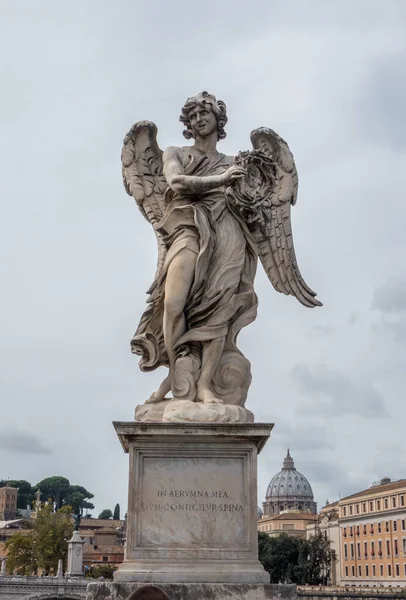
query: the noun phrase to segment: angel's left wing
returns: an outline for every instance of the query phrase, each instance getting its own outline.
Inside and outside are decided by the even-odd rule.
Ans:
[[[259,257],[271,283],[278,292],[294,296],[304,305],[311,308],[322,305],[315,297],[316,295],[305,282],[298,267],[294,249],[291,224],[291,206],[297,202],[298,178],[293,156],[286,142],[270,128],[259,128],[250,133],[254,151],[241,153],[235,161],[245,167],[247,175],[227,190],[230,204],[238,211],[247,224],[257,244]]]

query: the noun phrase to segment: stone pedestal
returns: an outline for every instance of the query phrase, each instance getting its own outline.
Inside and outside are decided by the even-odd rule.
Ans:
[[[212,584],[208,583],[198,584],[175,584],[163,583],[159,584],[129,583],[96,582],[88,584],[86,600],[297,600],[297,589],[295,585],[275,584]]]
[[[83,577],[83,546],[85,542],[81,538],[78,531],[74,531],[72,538],[68,542],[68,552],[67,577]]]
[[[257,522],[257,454],[265,444],[273,426],[269,424],[200,424],[119,422],[114,425],[125,452],[129,452],[129,494],[126,555],[124,561],[114,576],[115,582],[220,583],[269,584],[269,576],[258,561]]]

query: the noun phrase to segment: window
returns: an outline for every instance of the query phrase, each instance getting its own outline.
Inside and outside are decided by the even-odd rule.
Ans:
[[[383,576],[383,565],[380,565],[380,576]]]
[[[385,498],[384,501],[384,505],[385,509],[388,509],[388,498]]]
[[[403,538],[402,541],[402,550],[403,554],[406,554],[406,538]]]
[[[352,560],[354,557],[354,545],[352,542],[350,545],[350,554]]]
[[[373,576],[376,576],[376,565],[372,565],[372,572]]]
[[[400,505],[403,507],[405,504],[405,496],[403,495],[401,496],[400,497]]]
[[[369,575],[369,568],[367,564],[365,567],[365,574],[367,578]]]
[[[389,522],[385,522],[385,531],[388,532],[389,532]]]
[[[355,566],[354,565],[351,567],[352,571],[352,576],[355,576]]]
[[[388,564],[388,575],[389,577],[393,575],[392,574],[391,566],[392,565]]]
[[[367,542],[364,542],[364,553],[365,559],[368,555],[368,553]]]
[[[356,526],[356,535],[359,536],[360,534],[360,527],[358,526]]]
[[[406,562],[404,565],[404,574],[406,578]]]
[[[375,550],[374,541],[372,541],[371,544],[371,555],[374,556],[375,556]]]
[[[347,537],[347,530],[346,532],[347,528],[345,526],[343,529],[343,537]]]
[[[359,510],[360,508],[359,504],[356,504],[356,513],[359,514]]]
[[[373,534],[374,534],[374,528],[373,524],[371,524],[370,533]]]
[[[369,503],[369,510],[372,511],[373,511],[373,503],[371,500]]]
[[[393,531],[396,532],[397,530],[397,521],[393,521]]]
[[[405,531],[406,527],[405,528],[406,520],[404,519],[402,519],[402,531]]]
[[[102,561],[104,562],[108,562],[108,556],[102,556]]]
[[[396,564],[395,569],[396,567],[396,576],[399,576],[400,574],[399,564]]]
[[[362,510],[364,514],[367,510],[366,506],[366,502],[365,501],[362,505]]]
[[[396,496],[392,497],[392,507],[395,508],[396,506],[396,497],[394,497]]]
[[[394,541],[394,552],[395,556],[398,556],[398,541],[396,538]]]
[[[352,515],[353,513],[353,505],[350,505],[349,508],[349,514]]]
[[[378,533],[381,533],[381,523],[379,523],[381,522],[377,523],[378,531]]]
[[[360,559],[361,557],[361,547],[360,543],[357,543],[357,558]]]
[[[348,551],[347,544],[344,544],[344,558],[347,559],[348,559]]]
[[[358,574],[360,578],[362,575],[362,570],[361,566],[358,566]]]
[[[378,555],[381,556],[382,556],[382,543],[379,539],[378,544]]]
[[[353,528],[351,525],[350,530],[350,535],[352,538],[353,534]]]
[[[343,509],[343,516],[346,516],[347,512],[346,510],[346,506],[344,506]]]
[[[363,527],[363,532],[365,536],[367,533],[367,526],[366,523]]]
[[[345,566],[345,576],[348,577],[348,566]],[[406,570],[406,563],[405,565],[405,572]]]
[[[386,551],[388,556],[390,556],[391,552],[390,545],[390,541],[388,540],[386,540]]]
[[[377,510],[380,510],[380,500],[377,500],[376,502],[376,506]]]

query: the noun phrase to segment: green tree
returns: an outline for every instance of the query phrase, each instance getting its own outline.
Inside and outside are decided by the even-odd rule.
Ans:
[[[258,539],[259,559],[270,576],[271,583],[279,583],[290,582],[300,585],[318,585],[326,582],[327,576],[331,569],[332,555],[329,542],[320,531],[309,539],[295,538],[291,537],[286,534],[281,534],[275,537],[269,537],[265,532],[259,532]]]
[[[55,512],[51,504],[46,504],[41,506],[36,515],[34,530],[33,534],[34,554],[38,567],[48,573],[52,571],[53,573],[57,573],[58,560],[61,559],[66,562],[68,548],[67,541],[73,535],[73,526],[71,518],[72,508],[69,506],[64,506]]]
[[[320,531],[306,540],[300,540],[299,550],[298,573],[298,578],[303,584],[312,585],[318,585],[327,583],[326,579],[331,570],[332,558],[332,553],[329,542]]]
[[[109,509],[104,509],[99,515],[98,519],[111,519],[113,515],[111,510]]]
[[[11,574],[26,575],[24,576],[35,574],[37,570],[37,566],[34,553],[34,532],[29,532],[28,534],[16,533],[4,544],[7,550],[7,561],[6,565],[8,573]]]
[[[0,487],[4,487],[6,485],[10,485],[10,486],[18,489],[17,502],[17,508],[23,510],[31,506],[34,496],[33,488],[29,482],[25,480],[9,480],[11,481],[0,480]]]
[[[296,570],[299,558],[299,540],[284,534],[272,538],[263,532],[259,532],[258,538],[259,548],[259,559],[265,569],[270,575],[270,583],[278,583],[291,582],[296,583]]]
[[[67,478],[60,476],[53,476],[44,479],[38,483],[35,487],[36,492],[39,488],[41,492],[41,499],[44,503],[50,499],[56,504],[56,509],[60,509],[63,504],[63,499],[67,494],[70,486],[70,482]]]
[[[113,519],[116,520],[120,520],[120,505],[117,503],[115,506],[113,515]]]
[[[52,476],[41,481],[35,486],[34,491],[40,489],[42,502],[50,499],[55,503],[57,509],[68,505],[72,507],[74,512],[83,515],[84,509],[93,509],[94,505],[88,501],[95,496],[82,486],[70,484],[69,480],[61,476]]]
[[[113,579],[113,574],[118,569],[114,566],[108,564],[91,567],[86,571],[86,577],[95,579],[100,577],[104,577],[106,579]]]

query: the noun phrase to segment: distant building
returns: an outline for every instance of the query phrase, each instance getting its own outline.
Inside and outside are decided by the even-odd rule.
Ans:
[[[406,479],[395,481],[385,478],[365,490],[342,499],[338,501],[340,540],[341,581],[343,585],[396,586],[406,586]]]
[[[277,515],[264,515],[258,522],[258,531],[265,532],[271,537],[277,536],[283,533],[287,534],[292,537],[301,537],[306,538],[308,525],[316,523],[318,517],[308,511],[298,511],[294,510],[286,510]]]
[[[0,488],[0,521],[7,521],[15,519],[17,514],[17,498],[18,490],[15,488],[7,485]]]
[[[277,515],[287,510],[299,512],[303,510],[312,514],[317,514],[317,504],[314,500],[312,489],[306,477],[296,470],[293,459],[288,448],[287,454],[283,462],[282,470],[273,477],[270,482],[267,489],[265,502],[263,504],[263,510],[264,516],[269,515]]]
[[[263,504],[263,514],[258,521],[258,530],[266,533],[271,536],[275,536],[285,533],[293,537],[306,537],[308,523],[313,524],[317,521],[317,505],[314,501],[312,489],[306,477],[297,471],[292,457],[288,448],[281,470],[271,480],[267,489],[265,502]]]
[[[104,519],[87,519],[85,518],[81,520],[79,531],[81,537],[85,542],[83,549],[83,563],[84,567],[98,566],[102,564],[114,566],[118,567],[124,561],[125,523],[123,520]]]

